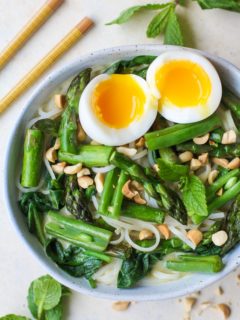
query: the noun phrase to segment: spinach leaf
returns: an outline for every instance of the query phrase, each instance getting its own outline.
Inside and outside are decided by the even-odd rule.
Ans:
[[[81,247],[70,246],[66,249],[64,249],[59,241],[52,239],[47,245],[45,250],[48,256],[54,261],[65,271],[71,275],[75,277],[79,277],[83,276],[89,280],[95,272],[102,266],[102,260],[92,256],[90,256],[84,253],[84,249],[80,248]]]
[[[30,232],[36,235],[41,244],[44,245],[45,241],[45,237],[43,229],[43,218],[42,214],[38,211],[34,203],[29,203],[29,206],[27,215],[27,219],[28,227]]]
[[[171,8],[169,13],[168,16],[167,24],[166,26],[164,38],[164,44],[173,45],[177,45],[182,46],[183,44],[183,38],[179,23],[177,16],[173,8]]]
[[[199,5],[200,5],[202,9],[211,9],[218,8],[233,11],[240,12],[240,4],[238,0],[195,0],[193,1],[197,1]]]
[[[148,38],[154,38],[161,34],[165,30],[168,20],[168,14],[169,16],[171,6],[169,5],[170,6],[166,7],[152,19],[148,26],[146,33]]]
[[[10,314],[2,317],[0,317],[0,320],[31,320],[28,318],[23,316],[13,315],[15,314]]]
[[[208,211],[207,207],[205,187],[201,180],[196,176],[192,175],[194,176],[190,176],[182,177],[180,181],[181,181],[181,185],[180,186],[182,193],[183,202],[187,210],[188,215],[191,217],[192,221],[196,224],[198,224],[204,220],[208,215]]]
[[[119,288],[128,288],[132,287],[140,280],[145,277],[145,276],[151,269],[154,263],[158,260],[154,255],[148,254],[138,253],[140,254],[134,253],[127,259],[123,260],[123,261],[119,274],[118,273],[117,286]]]
[[[106,25],[118,24],[122,24],[128,21],[133,15],[141,10],[156,10],[166,8],[164,7],[169,6],[169,4],[148,4],[144,5],[140,5],[131,7],[125,10],[120,13],[119,17],[108,23]]]
[[[187,166],[186,165],[182,165],[176,164],[166,161],[162,159],[158,159],[157,162],[159,170],[158,173],[159,177],[165,181],[173,181],[171,182],[179,181],[182,176],[186,176],[187,175],[189,170]]]

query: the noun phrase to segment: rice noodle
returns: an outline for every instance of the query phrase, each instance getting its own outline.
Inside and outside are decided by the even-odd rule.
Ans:
[[[225,131],[234,130],[238,136],[238,130],[234,122],[231,111],[229,110],[223,110],[221,107],[218,111],[218,113],[222,121],[222,124]]]
[[[208,218],[211,219],[221,219],[225,217],[225,213],[223,212],[218,212],[210,214]]]
[[[211,171],[211,167],[210,164],[206,164],[206,165],[196,172],[196,174],[200,179],[204,184],[206,182]]]
[[[145,149],[139,152],[130,158],[133,160],[137,160],[142,158],[148,154],[148,153],[147,149]]]
[[[159,208],[159,206],[157,202],[154,198],[150,197],[147,192],[144,192],[144,197],[146,201],[148,206],[155,208]]]
[[[196,249],[196,245],[191,241],[187,238],[186,231],[184,230],[180,230],[175,227],[171,225],[167,226],[169,227],[170,231],[180,239],[194,250]]]
[[[107,165],[109,166],[101,167],[92,167],[92,171],[95,173],[106,173],[115,168],[115,166],[113,165]]]
[[[49,162],[44,155],[44,162],[47,170],[51,178],[52,179],[56,179],[56,177],[53,171]]]
[[[43,185],[44,183],[44,179],[41,179],[38,185],[39,186],[28,188],[23,187],[19,181],[19,177],[18,176],[16,183],[17,188],[23,193],[35,192],[39,190]]]
[[[32,119],[28,122],[26,126],[26,130],[30,128],[37,122],[40,120],[52,118],[53,119],[62,113],[62,110],[58,111],[60,110],[54,110],[49,112],[48,112],[38,117],[36,117]]]
[[[117,278],[120,270],[121,269],[122,261],[121,259],[114,258],[112,262],[102,267],[94,274],[93,274],[92,278],[98,282],[107,285],[113,285],[115,286],[117,282]]]
[[[124,239],[125,235],[124,233],[124,229],[122,228],[118,229],[116,229],[115,232],[116,234],[120,234],[119,238],[110,242],[110,244],[116,245],[121,243]]]
[[[98,210],[98,208],[99,204],[97,199],[95,195],[93,195],[91,199],[92,199],[93,204],[96,210]]]
[[[184,275],[183,273],[170,270],[165,267],[165,261],[158,261],[153,267],[153,268],[150,274],[155,278],[156,278],[162,282],[178,280],[179,279]]]
[[[168,215],[165,218],[165,223],[169,224],[182,229],[189,229],[189,226],[188,225],[184,225],[179,222],[179,221]]]
[[[153,158],[152,151],[148,151],[148,159],[150,166],[154,166],[155,163]]]

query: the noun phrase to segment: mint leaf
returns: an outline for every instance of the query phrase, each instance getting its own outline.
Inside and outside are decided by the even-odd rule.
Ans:
[[[216,8],[228,10],[233,11],[240,12],[240,4],[238,0],[195,0],[193,1],[197,1],[199,5],[200,5],[202,9],[212,9]]]
[[[187,175],[189,170],[187,166],[184,165],[180,165],[168,162],[162,159],[158,159],[157,162],[159,169],[158,174],[162,180],[163,179],[165,181],[173,181],[171,182],[179,181],[182,176],[186,176]]]
[[[37,318],[38,310],[38,308],[34,301],[33,285],[34,281],[30,284],[30,286],[28,290],[28,294],[27,299],[28,303],[28,307],[31,313],[34,318]]]
[[[52,309],[45,311],[45,320],[60,320],[62,319],[63,311],[63,306],[61,302],[59,304]]]
[[[13,314],[10,314],[2,317],[0,317],[0,320],[29,320],[31,319],[22,316],[18,316]]]
[[[182,46],[183,44],[183,38],[178,20],[178,19],[174,10],[175,9],[172,9],[169,14],[168,17],[167,25],[166,27],[164,39],[164,44],[174,45],[178,45]]]
[[[165,30],[167,23],[168,19],[168,15],[170,11],[171,6],[169,4],[169,6],[165,8],[152,19],[148,26],[146,33],[148,38],[154,38],[156,37]]]
[[[206,198],[205,187],[201,180],[196,176],[192,175],[194,176],[189,176],[182,178],[181,179],[181,187],[183,202],[186,208],[188,214],[191,218],[194,223],[197,224],[201,222],[208,216],[208,212]]]
[[[142,10],[155,10],[162,9],[170,5],[167,3],[163,4],[150,4],[134,6],[129,8],[125,10],[120,13],[119,17],[106,24],[107,25],[118,24],[122,24],[126,22],[136,13]]]
[[[62,288],[60,283],[59,283],[51,277],[47,275],[39,278],[33,282],[33,287],[34,303],[37,305],[38,309],[38,318],[41,318],[41,316],[44,310],[49,310],[57,306],[60,301],[62,293]]]

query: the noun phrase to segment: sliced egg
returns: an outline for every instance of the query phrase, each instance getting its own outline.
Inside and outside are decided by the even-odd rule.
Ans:
[[[150,128],[156,117],[157,113],[158,101],[151,93],[150,89],[145,80],[138,76],[127,74],[115,74],[111,75],[105,74],[101,74],[92,79],[83,91],[79,105],[79,116],[82,127],[90,138],[102,144],[112,146],[116,146],[126,144],[139,138]]]
[[[204,57],[194,53],[181,50],[177,50],[164,53],[157,57],[151,64],[147,72],[147,81],[153,94],[158,100],[158,108],[163,117],[171,121],[178,123],[190,123],[199,121],[208,117],[216,111],[220,103],[222,94],[222,85],[218,73],[210,62]]]

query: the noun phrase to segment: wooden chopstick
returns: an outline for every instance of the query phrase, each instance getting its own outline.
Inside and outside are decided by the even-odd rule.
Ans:
[[[48,0],[39,10],[32,18],[15,37],[0,54],[0,69],[2,69],[16,53],[27,41],[44,23],[57,9],[64,1],[65,0]]]
[[[12,102],[13,102],[25,91],[52,65],[56,62],[58,58],[64,54],[92,25],[93,27],[93,22],[90,18],[86,17],[80,21],[81,22],[74,27],[50,52],[25,76],[20,80],[17,84],[0,102],[0,113],[10,106]]]

